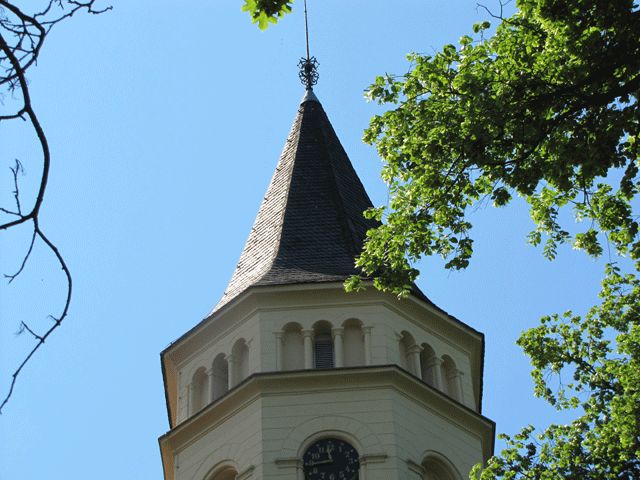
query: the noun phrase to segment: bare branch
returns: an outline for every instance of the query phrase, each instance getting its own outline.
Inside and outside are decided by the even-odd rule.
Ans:
[[[59,317],[50,317],[54,320],[54,324],[41,336],[33,335],[40,339],[19,365],[12,375],[12,378],[8,392],[0,405],[0,415],[5,406],[13,395],[14,390],[18,377],[26,365],[33,356],[44,344],[46,340],[61,324],[66,317],[68,313],[71,301],[73,281],[70,272],[63,258],[58,249],[44,234],[40,229],[37,219],[34,219],[34,231],[39,238],[45,243],[54,254],[62,269],[65,275],[67,283],[67,292],[65,302],[61,313]],[[26,325],[22,321],[22,325]]]
[[[501,21],[505,21],[504,14],[504,7],[508,6],[513,1],[511,0],[504,1],[500,0],[499,2],[500,10],[500,14],[494,14],[486,5],[478,3],[476,5],[476,9],[482,9],[486,11],[488,15],[495,19],[497,19]]]
[[[35,130],[42,150],[43,160],[43,170],[39,190],[33,207],[31,212],[23,217],[23,220],[36,217],[43,201],[49,175],[50,163],[50,152],[48,142],[45,133],[31,104],[31,100],[27,82],[25,76],[24,71],[21,67],[17,59],[0,32],[0,49],[5,55],[15,70],[19,85],[21,90],[25,113],[30,120]],[[9,227],[5,225],[0,225],[0,231]]]
[[[0,212],[2,212],[10,215],[17,216],[21,216],[19,213],[11,211],[5,208],[1,207],[0,208]]]
[[[34,229],[28,250],[27,251],[18,270],[13,274],[4,274],[4,277],[8,279],[9,285],[17,277],[21,274],[24,269],[27,262],[33,250],[37,233],[35,227]]]
[[[42,337],[38,335],[23,321],[21,323],[20,332],[18,333],[21,333],[25,330],[29,332],[34,338],[40,341],[42,340]]]
[[[10,168],[13,175],[14,185],[14,190],[13,192],[16,204],[17,210],[18,215],[22,216],[21,204],[20,203],[19,192],[18,173],[25,173],[22,165],[18,159],[15,159],[15,166]]]
[[[72,292],[72,276],[58,248],[40,229],[39,214],[44,199],[51,166],[51,155],[47,138],[33,107],[26,75],[27,70],[36,63],[47,35],[54,26],[81,11],[92,14],[98,14],[111,10],[111,6],[101,9],[94,8],[96,0],[48,0],[42,10],[32,14],[28,14],[9,0],[0,0],[0,82],[0,86],[12,94],[18,92],[20,104],[14,112],[0,115],[0,122],[20,119],[29,122],[33,128],[42,153],[42,171],[33,206],[27,213],[23,213],[23,206],[21,202],[18,175],[24,171],[22,164],[17,159],[14,167],[10,167],[13,176],[16,211],[0,207],[0,212],[17,217],[0,225],[0,231],[5,231],[29,221],[33,222],[33,233],[27,250],[17,271],[13,274],[5,276],[10,283],[22,273],[33,251],[36,239],[41,240],[54,255],[64,273],[67,286],[67,292],[61,313],[58,317],[50,316],[54,324],[42,335],[38,335],[22,320],[20,324],[20,331],[28,331],[37,342],[17,367],[12,376],[8,392],[0,404],[0,414],[13,394],[18,377],[26,365],[47,339],[61,324],[68,314]]]
[[[26,120],[23,115],[25,114],[24,109],[21,109],[21,110],[13,114],[5,115],[0,115],[0,121],[12,120],[14,119],[21,118],[21,119],[26,121]]]

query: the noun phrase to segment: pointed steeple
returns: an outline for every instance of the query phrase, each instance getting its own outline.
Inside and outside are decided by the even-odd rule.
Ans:
[[[234,273],[222,298],[214,310],[218,309],[250,287],[259,286],[341,281],[358,272],[354,265],[354,260],[361,250],[367,230],[378,225],[376,221],[364,219],[362,212],[372,206],[371,202],[319,101],[311,89],[307,89],[301,103],[280,159]]]

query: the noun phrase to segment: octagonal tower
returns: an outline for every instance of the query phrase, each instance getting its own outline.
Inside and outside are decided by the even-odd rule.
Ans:
[[[315,94],[309,88],[301,103],[281,157],[246,244],[225,293],[211,314],[161,353],[170,430],[159,439],[166,480],[276,479],[281,480],[394,480],[398,479],[463,480],[475,463],[484,462],[493,452],[494,423],[481,415],[484,335],[436,307],[415,285],[410,296],[401,300],[373,289],[347,295],[342,286],[345,279],[358,272],[353,264],[367,232],[377,224],[361,216],[371,203]]]

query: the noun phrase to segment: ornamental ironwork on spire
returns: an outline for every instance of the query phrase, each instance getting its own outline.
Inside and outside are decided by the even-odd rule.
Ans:
[[[299,71],[299,77],[307,91],[312,90],[313,86],[317,84],[319,76],[317,68],[319,64],[314,56],[310,56],[309,39],[308,17],[307,12],[307,2],[304,0],[304,7],[305,28],[306,46],[306,57],[302,57],[298,63]]]
[[[307,90],[311,90],[315,84],[316,85],[319,78],[319,74],[317,68],[319,65],[315,57],[306,58],[302,57],[298,63],[299,71],[299,77],[301,81]]]

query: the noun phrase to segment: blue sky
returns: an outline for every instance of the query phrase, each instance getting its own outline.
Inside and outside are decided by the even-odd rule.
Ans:
[[[140,0],[114,3],[114,10],[101,16],[76,16],[51,34],[37,66],[30,74],[33,102],[48,135],[53,154],[53,167],[40,224],[62,251],[74,276],[75,290],[69,318],[26,368],[0,421],[1,480],[62,479],[163,478],[156,438],[168,429],[158,352],[204,317],[222,295],[250,229],[303,94],[297,75],[297,61],[304,53],[304,23],[300,6],[280,23],[261,33],[240,9],[242,0],[176,2]],[[486,335],[484,414],[497,422],[497,431],[514,432],[526,423],[541,425],[563,419],[533,396],[528,362],[514,343],[521,330],[533,326],[541,315],[571,309],[582,313],[595,299],[602,265],[566,247],[553,264],[543,259],[539,250],[526,246],[525,238],[532,225],[521,201],[505,209],[482,208],[473,213],[476,254],[466,272],[446,272],[440,259],[423,260],[419,286],[435,303]],[[378,176],[381,164],[374,149],[361,143],[362,131],[379,107],[365,102],[362,91],[378,74],[406,72],[408,51],[431,52],[471,31],[471,24],[487,18],[471,1],[309,0],[312,53],[320,63],[320,81],[315,90],[375,205],[386,204],[386,188]],[[48,326],[47,314],[58,314],[64,293],[61,273],[45,249],[39,247],[19,280],[0,287],[0,394],[6,391],[9,376],[31,339],[12,335],[23,318],[38,330]],[[8,166],[19,157],[27,168],[21,187],[26,199],[40,168],[29,129],[23,125],[4,127],[0,131],[0,202],[11,201]],[[28,232],[24,229],[0,235],[2,273],[11,273],[18,266]]]

